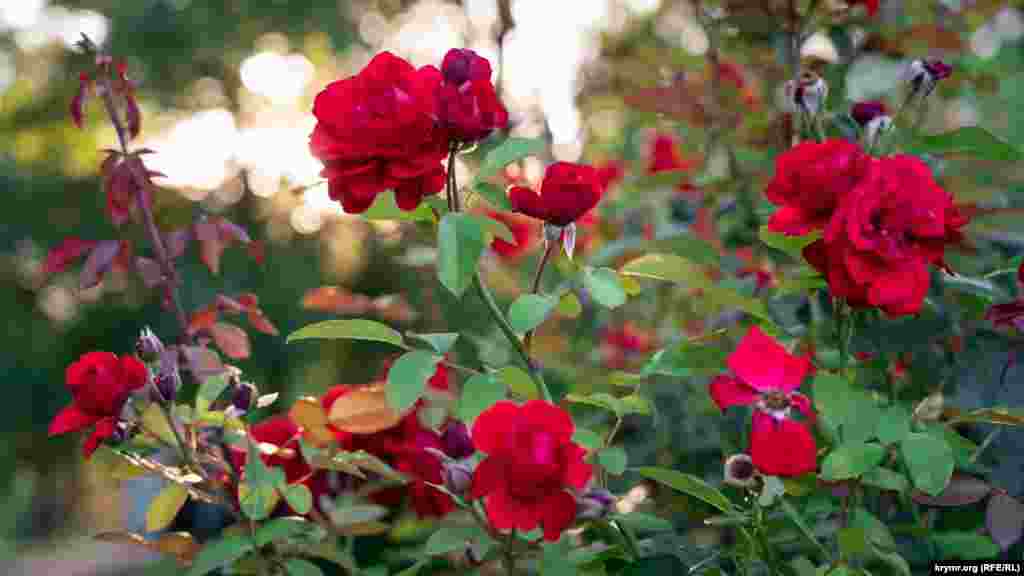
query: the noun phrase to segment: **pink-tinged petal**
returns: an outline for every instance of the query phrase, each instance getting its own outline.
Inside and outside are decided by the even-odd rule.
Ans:
[[[519,417],[524,421],[523,425],[533,430],[543,431],[551,436],[555,444],[563,444],[571,440],[575,428],[570,416],[565,410],[551,403],[540,400],[529,400],[521,408]]]
[[[510,401],[499,401],[479,415],[474,422],[471,434],[474,444],[479,451],[489,454],[494,454],[515,449],[514,443],[515,439],[513,432],[517,429],[520,410],[518,405]]]
[[[790,403],[806,418],[813,423],[817,417],[813,410],[811,400],[803,394],[799,393],[792,393],[789,397]]]
[[[106,371],[115,369],[118,364],[118,355],[108,352],[94,351],[85,354],[66,368],[65,377],[66,387],[76,396],[83,387],[94,382],[97,377],[97,373],[102,369],[104,378],[108,378]]]
[[[520,186],[513,186],[508,193],[510,203],[516,211],[537,219],[544,220],[548,219],[548,213],[539,195],[532,189]]]
[[[98,242],[89,240],[83,240],[77,237],[68,237],[61,244],[50,250],[43,266],[42,271],[44,275],[51,275],[62,271],[75,261],[81,258],[95,247]]]
[[[124,355],[120,359],[120,382],[126,390],[135,390],[141,388],[147,383],[149,375],[147,368],[142,362],[133,356]]]
[[[593,474],[593,466],[583,461],[587,451],[575,443],[567,445],[564,449],[565,466],[563,477],[563,483],[578,490],[583,490],[589,482]]]
[[[930,278],[927,263],[918,261],[900,270],[889,273],[883,278],[878,278],[872,283],[868,292],[868,300],[871,304],[882,308],[889,317],[915,314],[919,312],[929,288]]]
[[[817,449],[815,439],[806,424],[787,419],[779,419],[759,410],[754,412],[750,448],[750,454],[754,464],[763,474],[778,476],[796,476],[816,471],[816,457]]]
[[[709,384],[709,392],[714,402],[723,412],[728,408],[732,406],[745,406],[753,404],[759,399],[760,393],[749,386],[738,380],[726,375],[719,375]]]
[[[505,481],[504,466],[501,461],[492,457],[487,457],[475,469],[471,480],[470,499],[474,500],[495,492],[501,489]]]
[[[489,521],[496,530],[511,530],[518,529],[524,531],[530,531],[537,525],[537,519],[532,510],[515,500],[506,491],[497,491],[488,496],[485,502],[485,507]]]
[[[798,389],[809,368],[806,359],[793,356],[784,347],[761,331],[759,327],[753,326],[727,361],[729,368],[745,383],[754,389],[761,392],[776,390],[787,392]]]
[[[567,492],[561,491],[548,497],[544,502],[541,520],[543,527],[545,540],[553,542],[559,540],[561,533],[573,523],[577,515],[577,504],[575,498]]]
[[[84,429],[96,424],[103,416],[96,416],[82,411],[76,404],[72,403],[60,411],[51,422],[48,431],[48,436],[55,436]]]
[[[817,221],[798,208],[790,206],[782,206],[775,212],[771,216],[768,223],[768,227],[770,231],[783,234],[796,236],[805,234],[819,227],[823,227],[824,221]]]

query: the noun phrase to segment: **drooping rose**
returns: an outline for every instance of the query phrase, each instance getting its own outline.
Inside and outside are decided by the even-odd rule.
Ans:
[[[487,455],[474,471],[470,497],[474,499],[484,498],[486,512],[492,526],[499,530],[518,530],[527,532],[541,525],[546,541],[557,541],[564,530],[572,524],[577,515],[577,502],[571,490],[582,491],[592,476],[592,466],[583,462],[585,450],[571,440],[575,427],[568,413],[557,406],[544,401],[532,400],[521,405],[508,401],[500,401],[479,415],[473,425],[472,438],[476,448]]]
[[[564,227],[574,222],[598,203],[602,194],[602,187],[597,172],[592,166],[562,162],[557,162],[547,167],[541,186],[540,195],[529,188],[514,185],[509,192],[509,199],[513,207],[518,211],[529,216],[559,227]]]
[[[469,49],[452,49],[446,55],[441,67],[442,81],[438,89],[437,102],[437,119],[454,141],[469,142],[483,139],[496,129],[504,129],[508,123],[508,113],[501,103],[491,82],[491,68],[488,61]]]
[[[381,52],[357,75],[331,83],[317,95],[313,110],[317,123],[310,137],[311,153],[325,164],[321,175],[327,179],[330,197],[341,203],[347,213],[360,213],[369,208],[377,194],[387,189],[393,189],[398,207],[403,210],[414,210],[424,197],[438,193],[444,187],[445,171],[440,161],[447,155],[448,136],[434,120],[437,92],[442,80],[440,71],[429,65],[416,70],[412,65],[388,52]]]
[[[72,402],[55,416],[49,427],[49,436],[55,436],[96,426],[86,441],[83,450],[86,458],[90,457],[101,441],[114,436],[121,411],[131,392],[144,386],[149,378],[145,365],[133,356],[119,356],[108,352],[91,352],[84,355],[66,369],[66,385],[73,397]]]
[[[844,140],[832,139],[821,143],[813,142],[803,142],[780,155],[776,160],[775,174],[765,191],[767,199],[780,208],[771,216],[768,225],[771,231],[792,235],[802,235],[825,226],[840,201],[857,183],[865,171],[868,158],[858,145]]]
[[[726,361],[733,375],[719,375],[709,384],[709,393],[716,404],[723,412],[730,406],[755,406],[749,452],[754,465],[763,474],[778,476],[794,476],[812,472],[816,469],[816,441],[806,422],[794,420],[791,416],[794,408],[806,418],[814,419],[809,398],[796,391],[813,366],[807,358],[794,356],[754,325]]]

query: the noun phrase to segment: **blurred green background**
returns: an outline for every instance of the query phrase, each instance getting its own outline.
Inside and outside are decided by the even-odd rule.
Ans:
[[[187,310],[204,306],[217,294],[254,293],[283,336],[251,333],[253,356],[237,363],[264,392],[282,390],[286,398],[317,393],[338,382],[359,383],[377,377],[386,349],[360,344],[284,345],[284,334],[330,314],[302,308],[305,291],[323,285],[341,285],[370,296],[402,293],[418,316],[401,327],[423,332],[470,328],[479,338],[462,339],[458,354],[501,360],[503,352],[480,344],[495,341],[476,301],[456,302],[439,287],[430,268],[405,265],[430,238],[414,225],[364,221],[344,215],[328,200],[305,142],[313,125],[312,99],[329,81],[356,73],[377,50],[389,49],[419,65],[438,64],[448,47],[469,46],[492,60],[516,135],[549,137],[552,160],[593,161],[624,159],[629,173],[642,171],[652,127],[678,135],[685,155],[705,159],[696,181],[726,200],[737,191],[721,185],[723,142],[737,152],[752,191],[761,190],[779,146],[777,94],[788,73],[776,21],[766,21],[740,2],[704,2],[700,14],[685,0],[587,0],[559,3],[525,0],[406,1],[368,0],[350,2],[153,0],[56,2],[25,0],[0,5],[0,186],[7,201],[0,222],[0,315],[7,323],[0,365],[6,388],[0,412],[0,499],[8,498],[0,533],[15,556],[48,556],[47,541],[68,549],[83,535],[122,527],[139,516],[110,483],[81,465],[78,437],[46,438],[47,422],[69,399],[62,378],[66,365],[91,349],[128,353],[144,325],[171,340],[178,326],[135,277],[111,275],[97,288],[80,292],[75,269],[44,279],[39,270],[47,250],[69,235],[90,239],[131,238],[143,250],[143,235],[133,224],[115,230],[103,214],[104,199],[97,173],[102,149],[116,142],[96,100],[88,104],[84,130],[72,126],[67,107],[89,62],[71,46],[82,32],[127,63],[144,111],[139,145],[156,149],[149,166],[166,174],[159,204],[167,227],[187,223],[199,213],[224,214],[267,245],[262,266],[237,248],[227,250],[217,277],[200,264],[194,245],[179,263],[184,283],[179,290]],[[932,99],[922,126],[929,132],[978,123],[1019,146],[1023,145],[1024,17],[1018,3],[908,0],[884,0],[880,18],[824,18],[821,33],[804,44],[804,55],[821,59],[834,107],[861,98],[884,97],[895,107],[903,68],[910,57],[942,56],[958,70]],[[720,431],[707,398],[669,380],[653,387],[664,417],[631,423],[625,437],[633,462],[650,461],[717,475],[723,443],[736,445],[739,437]],[[1019,366],[1008,371],[1009,386],[997,386],[1008,345],[996,335],[983,333],[973,339],[947,379],[950,393],[967,405],[1021,403]],[[1024,204],[1024,175],[1019,167],[952,159],[941,165],[943,182],[958,198],[1000,207]],[[568,349],[553,335],[548,362],[557,386],[586,390],[606,374],[593,352],[595,330],[626,317],[588,308]],[[1024,248],[1024,227],[1015,216],[984,219],[971,227],[982,254],[953,261],[972,274],[997,268]],[[690,112],[711,105],[704,96],[709,45],[739,70],[744,83],[728,101],[743,117],[726,132]],[[667,226],[673,218],[665,194],[632,208],[628,191],[606,208],[597,246],[612,247],[630,233],[633,216]],[[661,311],[639,302],[637,312],[666,341],[703,312],[680,308],[666,325]],[[728,249],[751,242],[757,223],[727,215],[718,223]],[[525,286],[536,252],[522,266],[490,274],[506,297]],[[1024,489],[1021,458],[998,464],[1003,485],[1014,494]],[[689,89],[625,105],[624,96],[652,86],[678,86],[680,77]],[[918,354],[913,377],[933,385],[932,356]],[[1004,454],[1013,452],[1022,435],[1008,431],[997,440]],[[543,165],[538,161],[521,166],[524,177],[536,181]],[[469,155],[457,169],[464,182],[477,156]],[[895,338],[888,351],[911,350]],[[80,563],[74,570],[103,571]]]

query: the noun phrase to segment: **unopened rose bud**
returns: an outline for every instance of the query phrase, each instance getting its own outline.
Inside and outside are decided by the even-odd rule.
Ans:
[[[736,454],[731,456],[726,460],[724,468],[724,483],[742,488],[747,488],[755,486],[757,473],[751,458],[746,454]]]
[[[876,118],[887,115],[887,109],[884,103],[877,101],[862,101],[854,104],[851,109],[851,116],[862,128]]]
[[[168,403],[173,402],[176,397],[177,392],[181,385],[181,379],[179,373],[176,368],[171,370],[161,370],[155,376],[153,382],[153,387],[154,393],[151,398],[155,402]]]
[[[152,362],[158,359],[163,351],[164,347],[160,339],[146,326],[141,332],[135,346],[136,354],[139,358],[145,362]]]
[[[255,403],[257,391],[254,385],[249,382],[238,382],[233,389],[232,398],[232,407],[239,412],[243,414],[249,411]]]
[[[491,70],[489,62],[470,49],[451,49],[444,57],[441,68],[442,77],[445,82],[458,86],[468,81],[479,80],[490,80]]]
[[[472,470],[468,463],[456,461],[450,461],[442,464],[442,473],[445,487],[454,494],[459,495],[465,494],[468,490],[472,481]]]
[[[445,454],[452,458],[457,460],[467,458],[475,452],[474,446],[470,437],[468,428],[463,422],[453,421],[446,426],[441,438]]]
[[[912,89],[915,94],[919,93],[923,97],[927,97],[934,89],[939,81],[948,77],[952,74],[952,67],[940,60],[935,59],[933,60],[913,60],[908,68],[907,77]]]
[[[816,116],[823,107],[828,95],[827,83],[819,75],[806,70],[795,83],[791,81],[786,84],[786,97],[797,110],[801,110],[812,116]]]
[[[605,489],[596,488],[588,491],[577,498],[577,519],[584,520],[603,518],[614,510],[617,499],[612,493]]]

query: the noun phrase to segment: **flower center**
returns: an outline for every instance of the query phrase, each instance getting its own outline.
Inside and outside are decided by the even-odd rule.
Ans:
[[[764,394],[762,397],[763,404],[768,410],[776,412],[785,410],[791,405],[787,394],[777,391],[773,391]]]

